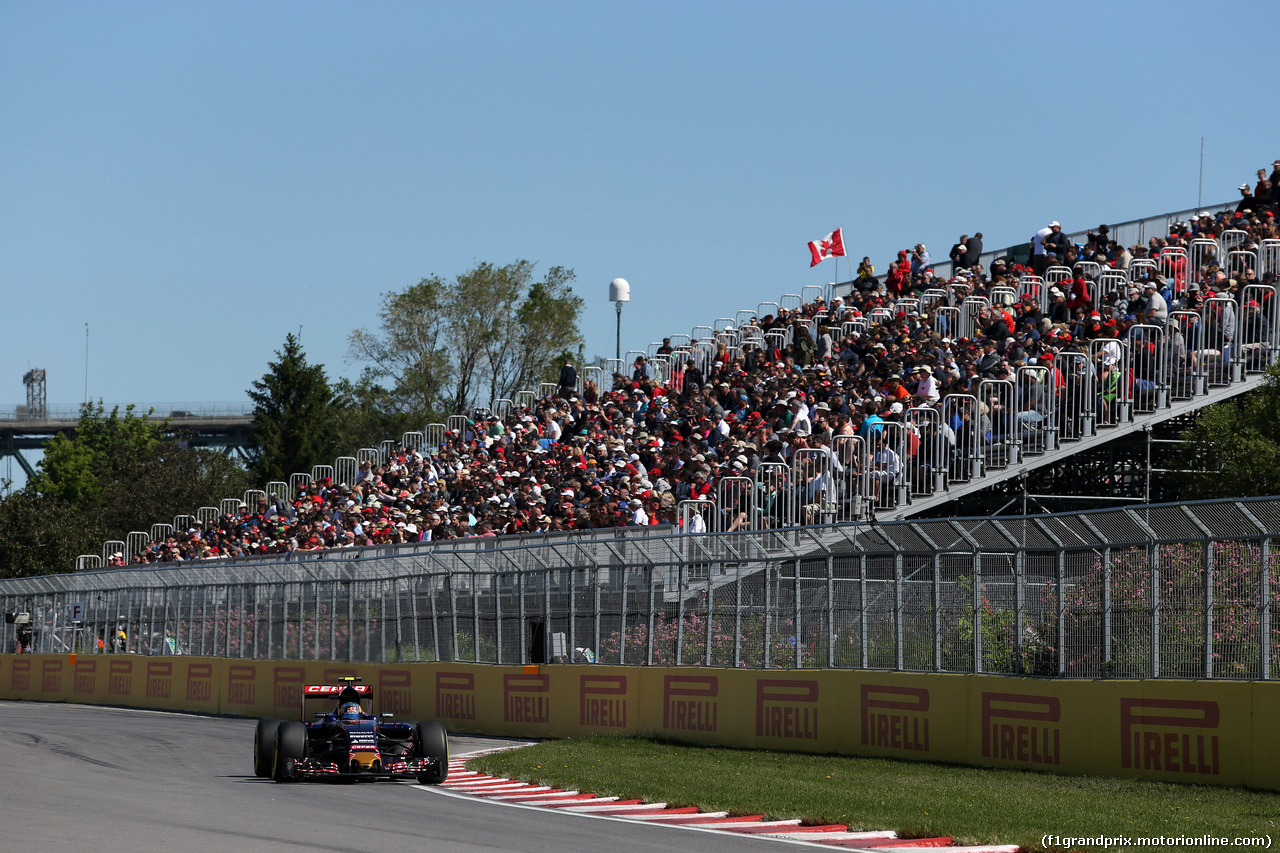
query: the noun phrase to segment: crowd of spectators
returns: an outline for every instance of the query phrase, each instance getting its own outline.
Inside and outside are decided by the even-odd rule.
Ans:
[[[980,263],[982,234],[964,235],[950,251],[954,273],[946,282],[936,278],[923,243],[899,253],[882,278],[864,257],[850,294],[755,319],[762,335],[736,349],[720,346],[708,360],[664,342],[657,352],[673,360],[664,383],[642,356],[606,388],[578,382],[571,365],[562,373],[558,392],[500,418],[481,413],[436,449],[403,448],[381,465],[364,463],[351,483],[315,482],[291,498],[252,506],[151,543],[132,558],[134,562],[162,562],[590,528],[676,523],[681,501],[715,501],[717,483],[726,476],[749,476],[763,462],[785,462],[808,447],[828,453],[834,470],[864,464],[875,470],[873,489],[903,464],[879,439],[886,423],[901,422],[911,407],[937,407],[948,394],[974,394],[982,379],[1003,378],[1027,364],[1051,365],[1062,352],[1087,352],[1090,340],[1125,337],[1135,324],[1165,326],[1172,310],[1197,310],[1205,299],[1230,296],[1264,339],[1271,310],[1241,299],[1249,283],[1275,284],[1274,270],[1259,280],[1252,267],[1234,270],[1212,255],[1195,269],[1143,267],[1143,274],[1094,305],[1088,261],[1115,270],[1230,229],[1248,232],[1247,250],[1279,235],[1275,226],[1280,160],[1269,176],[1260,169],[1257,188],[1240,187],[1244,198],[1235,212],[1201,214],[1140,246],[1120,246],[1104,224],[1078,244],[1069,241],[1056,221],[1036,233],[1029,257],[996,259],[988,270]],[[947,288],[949,302],[1016,284],[1022,275],[1056,266],[1077,269],[1075,277],[1049,289],[1046,309],[1032,296],[1013,303],[995,302],[976,318],[972,336],[957,336],[934,317],[938,305],[902,307],[895,300]],[[840,435],[864,437],[868,456],[854,460],[835,452]],[[870,317],[878,308],[879,321],[845,333],[847,320]],[[784,347],[768,331],[791,330]],[[721,526],[731,529],[748,521],[735,516]],[[109,562],[124,564],[123,552]]]

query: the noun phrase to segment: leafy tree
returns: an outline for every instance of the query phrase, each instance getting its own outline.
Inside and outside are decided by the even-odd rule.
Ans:
[[[1196,473],[1186,475],[1184,494],[1185,498],[1240,497],[1280,494],[1280,364],[1269,369],[1261,386],[1257,390],[1201,410],[1194,424],[1184,434]]]
[[[351,358],[369,365],[363,379],[372,384],[386,381],[399,412],[413,414],[418,421],[467,410],[478,402],[512,396],[516,390],[534,387],[544,376],[553,378],[560,365],[555,356],[581,347],[580,320],[583,301],[572,292],[573,270],[553,266],[541,280],[534,280],[534,264],[522,260],[503,266],[481,262],[449,283],[435,275],[402,292],[385,294],[379,314],[379,330],[357,330],[349,336]]]
[[[259,380],[254,381],[248,395],[254,404],[253,418],[258,447],[252,463],[253,472],[261,482],[286,479],[292,473],[311,470],[313,465],[332,458],[335,448],[330,431],[332,416],[330,409],[334,396],[322,365],[309,365],[300,343],[291,332],[286,338],[283,349],[276,352],[277,360],[268,364],[268,372]]]
[[[69,504],[57,499],[44,497],[24,489],[12,493],[0,501],[0,577],[25,577],[70,571],[77,555],[84,553],[100,553],[102,542],[111,537],[95,535],[96,529],[85,516]]]
[[[366,372],[356,382],[341,378],[334,387],[333,421],[331,435],[334,445],[341,453],[350,455],[359,447],[376,447],[383,439],[399,436],[408,431],[423,429],[424,423],[421,418],[403,410],[392,392],[377,384]]]
[[[491,380],[490,399],[512,397],[517,390],[535,389],[540,381],[557,381],[559,369],[568,354],[576,348],[576,360],[582,362],[582,338],[579,328],[583,300],[572,292],[571,283],[575,277],[573,270],[557,266],[550,269],[541,281],[533,282],[505,332],[501,350],[493,347],[488,354]]]
[[[385,293],[379,313],[380,333],[373,333],[363,329],[352,332],[349,338],[351,356],[356,360],[369,364],[365,374],[373,381],[390,380],[392,393],[401,401],[401,410],[423,414],[439,409],[441,390],[451,384],[453,372],[449,349],[448,324],[444,317],[449,298],[450,285],[438,277],[425,278],[401,293]]]

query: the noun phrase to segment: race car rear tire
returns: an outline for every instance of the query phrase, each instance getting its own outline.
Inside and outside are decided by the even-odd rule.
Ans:
[[[281,724],[281,720],[265,719],[257,723],[254,740],[254,771],[256,776],[262,778],[272,777],[276,731]]]
[[[422,758],[436,758],[436,772],[420,773],[417,777],[419,784],[430,785],[440,784],[447,778],[449,761],[447,735],[444,725],[437,721],[418,724],[416,733],[418,742],[418,756]]]
[[[306,728],[303,723],[295,721],[283,721],[277,729],[274,747],[273,778],[278,782],[292,781],[295,777],[295,762],[305,757],[307,740]]]

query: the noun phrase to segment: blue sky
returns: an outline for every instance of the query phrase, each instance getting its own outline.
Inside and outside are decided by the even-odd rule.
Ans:
[[[0,5],[0,267],[7,321],[0,353],[0,407],[24,401],[22,373],[45,367],[51,405],[76,405],[85,391],[85,322],[90,322],[89,395],[110,402],[239,401],[291,330],[332,377],[357,375],[347,356],[350,331],[375,325],[379,296],[435,273],[450,278],[480,260],[506,263],[519,258],[576,269],[588,355],[612,355],[615,319],[607,282],[622,275],[633,287],[623,318],[624,351],[836,276],[831,261],[810,270],[805,243],[841,225],[854,261],[866,253],[882,271],[897,249],[922,240],[941,259],[960,232],[984,231],[988,249],[1019,242],[1053,218],[1069,231],[1195,205],[1203,135],[1205,204],[1235,199],[1234,187],[1280,155],[1280,136],[1260,53],[1273,4],[1079,3],[1051,7],[1013,3],[567,3],[10,2]]]

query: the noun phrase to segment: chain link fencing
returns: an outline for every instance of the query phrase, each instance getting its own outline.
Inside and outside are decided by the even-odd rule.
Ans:
[[[1278,585],[1271,553],[1280,531],[1280,497],[1164,505],[1042,516],[931,520],[680,534],[672,529],[478,540],[384,548],[350,557],[332,549],[281,562],[222,560],[11,579],[0,582],[4,648],[47,652],[185,654],[240,658],[392,662],[450,660],[513,664],[580,660],[614,664],[792,668],[837,667],[1081,677],[1270,678],[1280,636],[1271,623]]]

